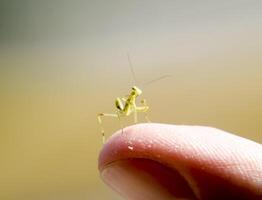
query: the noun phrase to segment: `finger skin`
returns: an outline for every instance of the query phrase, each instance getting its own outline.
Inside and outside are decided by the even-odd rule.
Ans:
[[[140,124],[125,128],[123,135],[120,131],[112,136],[104,146],[100,154],[98,167],[102,175],[111,164],[117,164],[121,161],[136,159],[145,159],[156,162],[174,171],[179,173],[186,183],[184,187],[189,187],[192,192],[195,199],[262,199],[262,146],[254,142],[214,128],[198,126],[182,126],[149,123],[145,124]],[[131,161],[129,165],[134,165]],[[156,173],[161,174],[161,170]]]

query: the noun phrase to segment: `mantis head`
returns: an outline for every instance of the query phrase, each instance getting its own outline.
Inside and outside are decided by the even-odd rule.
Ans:
[[[134,86],[132,88],[132,93],[137,96],[141,95],[142,93],[142,89],[141,91],[138,87]]]

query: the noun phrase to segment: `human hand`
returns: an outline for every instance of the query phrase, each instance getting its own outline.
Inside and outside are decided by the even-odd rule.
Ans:
[[[126,199],[139,200],[194,199],[210,199],[214,200],[219,199],[262,199],[262,145],[241,137],[214,128],[197,126],[181,126],[149,123],[147,124],[140,124],[125,128],[122,135],[120,131],[111,137],[104,146],[100,154],[99,161],[99,169],[104,182]]]

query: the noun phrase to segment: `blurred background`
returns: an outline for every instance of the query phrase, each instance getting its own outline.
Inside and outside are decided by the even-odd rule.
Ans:
[[[95,118],[98,112],[114,113],[114,98],[128,94],[134,82],[125,53],[129,52],[139,85],[143,90],[143,96],[150,106],[150,118],[154,122],[177,124],[188,124],[214,126],[262,143],[262,39],[262,1],[256,0],[185,1],[171,0],[74,0],[0,0],[0,200],[50,200],[121,199],[101,182],[97,168],[97,160],[102,143],[99,127]],[[119,122],[114,119],[105,119],[104,125],[108,137],[119,128]],[[167,73],[173,77],[145,86],[144,83]]]

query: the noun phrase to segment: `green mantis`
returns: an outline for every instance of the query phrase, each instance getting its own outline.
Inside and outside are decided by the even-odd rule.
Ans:
[[[137,114],[138,112],[142,112],[145,113],[145,117],[148,122],[150,122],[149,117],[148,119],[147,113],[149,109],[149,107],[146,103],[146,101],[145,99],[141,100],[141,106],[137,106],[136,103],[136,98],[140,95],[142,94],[142,90],[137,87],[138,86],[133,86],[130,93],[127,97],[121,97],[116,98],[115,102],[116,112],[114,113],[100,113],[97,115],[98,123],[99,123],[101,127],[102,139],[104,144],[105,142],[105,133],[104,129],[102,125],[102,117],[111,117],[118,118],[120,121],[121,119],[120,118],[126,116],[130,116],[132,113],[134,116],[134,123],[137,123]]]
[[[137,87],[138,86],[134,86],[131,88],[131,92],[127,96],[123,97],[117,97],[115,101],[115,105],[116,109],[115,113],[99,113],[97,114],[97,118],[98,122],[101,127],[102,139],[104,145],[105,141],[105,133],[104,129],[102,125],[102,118],[105,117],[110,117],[117,118],[120,122],[122,117],[126,117],[132,115],[133,113],[134,119],[134,123],[137,123],[137,114],[138,112],[142,113],[141,112],[145,114],[145,118],[147,122],[150,122],[148,115],[149,106],[147,104],[145,99],[142,99],[139,106],[136,105],[136,98],[142,94],[142,90]],[[135,82],[136,82],[136,79],[134,71],[128,54],[127,53],[130,68]],[[169,77],[169,75],[165,75],[151,81],[146,84],[150,84],[161,79]],[[122,131],[123,133],[123,129],[122,127]]]

